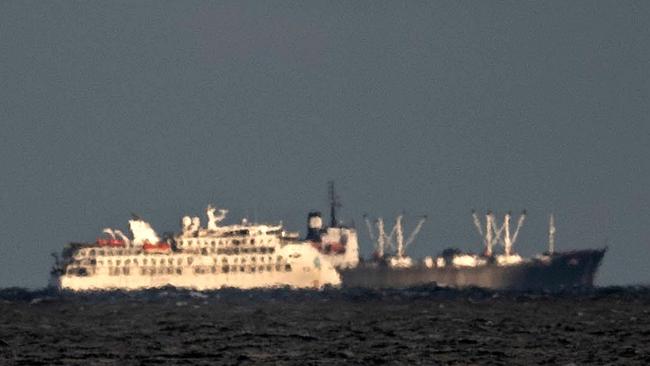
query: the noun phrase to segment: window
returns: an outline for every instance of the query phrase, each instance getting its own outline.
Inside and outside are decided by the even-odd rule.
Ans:
[[[94,249],[92,250],[90,250],[89,254],[92,258],[93,257],[97,254],[96,253]]]
[[[182,258],[178,258],[177,261],[177,265],[182,265]]]
[[[286,264],[285,267],[285,271],[287,272],[291,272],[292,270],[292,268],[290,264]]]
[[[190,265],[192,264],[193,260],[193,258],[191,257],[187,257],[187,264]]]
[[[181,275],[182,273],[182,268],[178,267],[176,269],[176,274]]]

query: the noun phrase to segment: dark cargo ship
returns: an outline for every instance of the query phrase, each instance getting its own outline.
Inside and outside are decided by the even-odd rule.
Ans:
[[[366,218],[371,240],[376,242],[373,258],[359,261],[356,229],[346,227],[335,219],[335,210],[339,205],[332,182],[330,184],[330,207],[332,218],[330,228],[323,228],[319,212],[310,212],[307,240],[331,260],[340,273],[343,287],[382,288],[402,288],[426,285],[460,288],[473,287],[501,290],[547,290],[554,291],[579,287],[593,287],[596,274],[607,248],[555,252],[555,228],[553,215],[549,225],[549,247],[547,252],[530,258],[523,258],[514,252],[513,247],[526,217],[525,210],[519,217],[515,231],[511,233],[510,223],[512,215],[508,212],[499,228],[494,212],[487,212],[484,225],[473,212],[474,223],[478,232],[482,236],[485,249],[481,254],[465,253],[456,249],[447,249],[435,257],[426,257],[417,262],[405,254],[406,248],[413,242],[426,218],[421,220],[405,242],[403,238],[402,215],[398,216],[390,234],[386,234],[382,218],[372,223]],[[498,254],[494,248],[498,246],[502,248]],[[333,237],[332,232],[345,234]]]
[[[361,263],[355,268],[344,269],[340,270],[341,278],[343,287],[392,288],[399,288],[426,285],[437,285],[443,287],[475,287],[504,290],[559,290],[580,287],[593,287],[595,274],[605,253],[605,249],[598,250],[578,250],[537,257],[516,264],[505,266],[489,263],[480,266],[472,267],[449,266],[443,267],[429,267],[424,264],[416,264],[407,268],[395,268],[386,263],[369,262]]]

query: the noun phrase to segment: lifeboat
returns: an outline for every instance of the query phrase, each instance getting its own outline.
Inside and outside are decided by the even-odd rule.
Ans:
[[[123,240],[115,239],[108,239],[98,238],[96,242],[100,247],[125,247],[125,243]]]
[[[143,244],[143,250],[148,253],[168,253],[172,250],[170,244],[164,242],[160,242],[156,244],[152,244],[147,242]]]

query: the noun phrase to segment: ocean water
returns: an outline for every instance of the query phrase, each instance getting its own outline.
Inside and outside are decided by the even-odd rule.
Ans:
[[[168,288],[154,291],[89,294],[59,293],[47,290],[31,291],[16,288],[0,290],[0,365],[212,365],[219,364],[328,365],[332,364],[477,365],[650,365],[650,289],[643,287],[615,287],[557,293],[517,293],[470,290],[459,291],[424,287],[389,291],[352,290],[294,291],[286,289],[255,291],[225,290],[201,293]]]

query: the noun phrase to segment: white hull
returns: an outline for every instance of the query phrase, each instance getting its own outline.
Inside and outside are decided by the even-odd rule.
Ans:
[[[234,264],[235,256],[193,255],[191,264],[187,264],[188,253],[178,253],[151,255],[140,255],[139,264],[145,256],[150,261],[177,263],[180,259],[185,265],[139,266],[130,261],[129,266],[113,267],[96,267],[94,271],[82,276],[75,274],[64,274],[54,278],[54,285],[61,289],[76,291],[119,290],[138,290],[171,286],[199,290],[211,290],[227,287],[244,289],[281,287],[302,288],[321,288],[326,285],[339,286],[341,282],[339,274],[323,256],[308,245],[300,244],[293,244],[282,247],[276,254],[284,258],[282,262],[251,262],[251,256],[237,256],[240,263],[243,258],[248,259],[245,264]],[[222,265],[225,257],[231,265]]]

